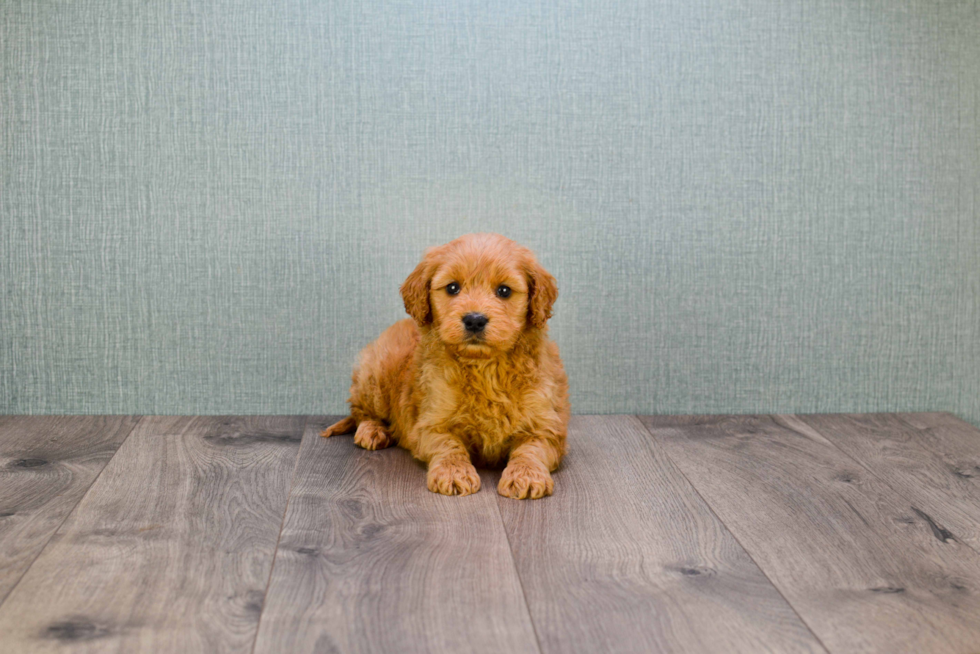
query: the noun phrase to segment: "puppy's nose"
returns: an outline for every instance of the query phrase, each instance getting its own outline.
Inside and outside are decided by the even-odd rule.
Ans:
[[[470,313],[462,316],[462,321],[467,331],[474,333],[479,333],[484,329],[489,320],[485,315],[478,313]]]

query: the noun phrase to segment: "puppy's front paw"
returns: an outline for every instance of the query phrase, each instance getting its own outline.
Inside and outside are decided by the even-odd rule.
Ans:
[[[499,495],[516,499],[538,499],[552,494],[554,485],[553,480],[549,472],[541,465],[531,465],[521,462],[515,461],[508,464],[502,474],[498,487]]]
[[[481,486],[480,478],[474,466],[469,461],[455,460],[443,460],[430,465],[427,475],[427,486],[430,491],[446,495],[467,495],[477,492]]]

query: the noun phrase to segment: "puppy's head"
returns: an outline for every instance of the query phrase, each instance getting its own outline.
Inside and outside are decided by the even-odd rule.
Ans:
[[[471,357],[488,357],[495,351],[507,351],[514,345],[523,329],[542,329],[550,317],[552,306],[558,295],[556,280],[538,263],[531,251],[504,237],[494,234],[470,234],[444,245],[428,249],[422,261],[400,287],[406,310],[420,326],[432,325],[443,342],[451,346],[459,355]]]

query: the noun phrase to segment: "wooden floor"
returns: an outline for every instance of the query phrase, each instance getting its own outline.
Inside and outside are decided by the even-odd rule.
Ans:
[[[350,437],[319,438],[317,434],[333,417],[0,417],[0,651],[186,652],[462,652],[472,653],[569,652],[980,652],[980,431],[948,414],[730,416],[578,416],[571,422],[570,453],[555,477],[555,495],[540,501],[511,501],[494,493],[499,472],[485,471],[481,493],[459,499],[427,492],[424,468],[398,447],[375,453],[356,448]]]

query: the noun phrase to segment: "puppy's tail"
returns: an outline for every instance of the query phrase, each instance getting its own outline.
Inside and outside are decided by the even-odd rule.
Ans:
[[[327,438],[334,435],[350,433],[355,431],[357,426],[356,420],[351,416],[347,416],[338,422],[324,429],[320,434],[322,437]]]

